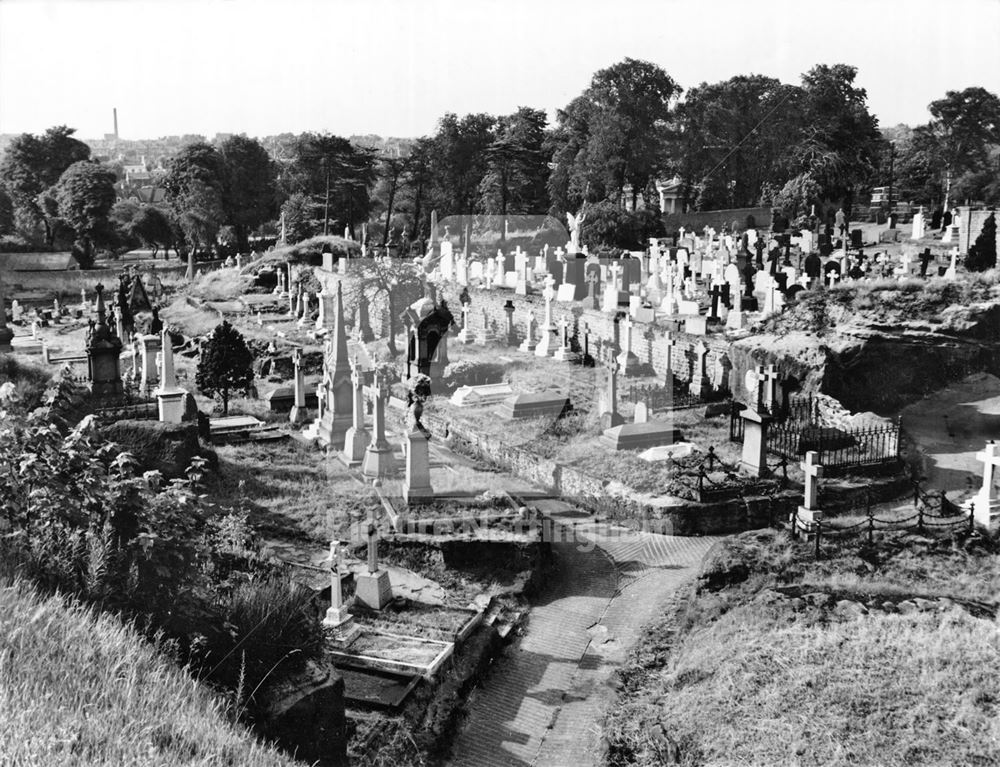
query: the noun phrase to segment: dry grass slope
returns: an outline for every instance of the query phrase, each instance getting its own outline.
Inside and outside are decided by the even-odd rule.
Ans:
[[[23,765],[49,764],[112,765],[252,765],[295,765],[299,763],[255,739],[249,732],[229,722],[216,699],[139,637],[135,631],[118,623],[112,616],[95,614],[58,596],[44,597],[23,580],[5,581],[0,589],[0,764]]]
[[[846,549],[813,564],[806,547],[794,547],[779,536],[755,533],[742,536],[716,556],[708,571],[721,576],[711,591],[706,587],[684,608],[648,629],[646,639],[624,669],[623,704],[609,716],[608,733],[613,746],[608,764],[653,766],[678,758],[684,765],[817,765],[831,766],[996,765],[1000,751],[1000,638],[995,615],[1000,574],[995,555],[944,542],[890,541],[877,555]],[[936,601],[923,610],[907,610],[891,606],[919,595]],[[962,607],[962,599],[978,600],[983,610]],[[972,579],[979,585],[963,595],[961,582]]]

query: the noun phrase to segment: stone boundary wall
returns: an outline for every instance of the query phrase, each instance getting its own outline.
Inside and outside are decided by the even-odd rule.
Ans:
[[[680,226],[684,226],[687,230],[700,230],[707,226],[720,230],[723,224],[730,227],[735,220],[738,224],[741,232],[746,228],[746,219],[748,215],[753,215],[757,229],[767,229],[771,226],[772,212],[771,207],[753,207],[749,208],[728,209],[705,211],[694,211],[683,213],[664,214],[662,218],[668,231],[678,230]]]

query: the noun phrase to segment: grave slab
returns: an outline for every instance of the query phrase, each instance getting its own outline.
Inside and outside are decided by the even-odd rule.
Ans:
[[[559,417],[572,410],[572,404],[567,396],[556,393],[541,393],[539,394],[520,394],[503,401],[499,409],[499,416],[506,420],[513,420],[525,418],[550,416]]]
[[[625,450],[642,449],[674,444],[683,439],[681,431],[663,422],[652,421],[643,423],[628,423],[606,429],[600,439],[603,444],[616,451]]]
[[[451,404],[459,407],[484,406],[495,404],[508,398],[515,393],[509,383],[505,383],[473,386],[462,386],[454,392],[450,399]]]

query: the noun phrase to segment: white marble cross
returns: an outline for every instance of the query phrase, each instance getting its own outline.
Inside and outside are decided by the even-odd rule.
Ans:
[[[818,480],[822,477],[823,471],[823,467],[817,463],[818,454],[814,451],[807,451],[805,459],[800,465],[805,475],[804,508],[808,510],[817,510]]]

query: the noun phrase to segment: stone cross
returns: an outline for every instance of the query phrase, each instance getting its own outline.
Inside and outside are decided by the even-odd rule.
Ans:
[[[673,368],[673,350],[678,342],[668,330],[665,334],[666,358],[666,366],[665,385],[668,392],[672,392],[673,388],[674,375]]]
[[[558,323],[560,330],[561,348],[565,349],[569,347],[569,328],[571,324],[568,318],[564,314],[560,319]]]
[[[589,296],[591,300],[593,309],[599,310],[600,306],[599,302],[599,298],[597,290],[597,285],[600,279],[598,271],[596,269],[589,272],[586,277],[589,290]]]
[[[818,484],[818,480],[822,477],[823,471],[823,467],[817,463],[818,455],[815,451],[807,451],[805,459],[800,465],[805,475],[804,508],[808,510],[818,510],[817,502]]]
[[[763,373],[764,389],[764,393],[763,397],[764,405],[769,412],[773,413],[776,407],[777,402],[778,384],[780,380],[780,374],[775,366],[772,364],[767,366]]]
[[[616,290],[621,290],[621,276],[624,268],[617,262],[613,262],[608,269],[611,281],[611,286]]]
[[[545,278],[544,285],[543,296],[545,300],[545,312],[543,329],[548,330],[553,327],[551,305],[556,295],[555,287],[555,279],[551,274],[547,274]]]
[[[607,370],[608,370],[606,397],[606,404],[607,410],[601,415],[601,426],[604,428],[611,428],[620,424],[624,421],[617,409],[617,378],[620,368],[618,361],[613,355],[608,362]]]

